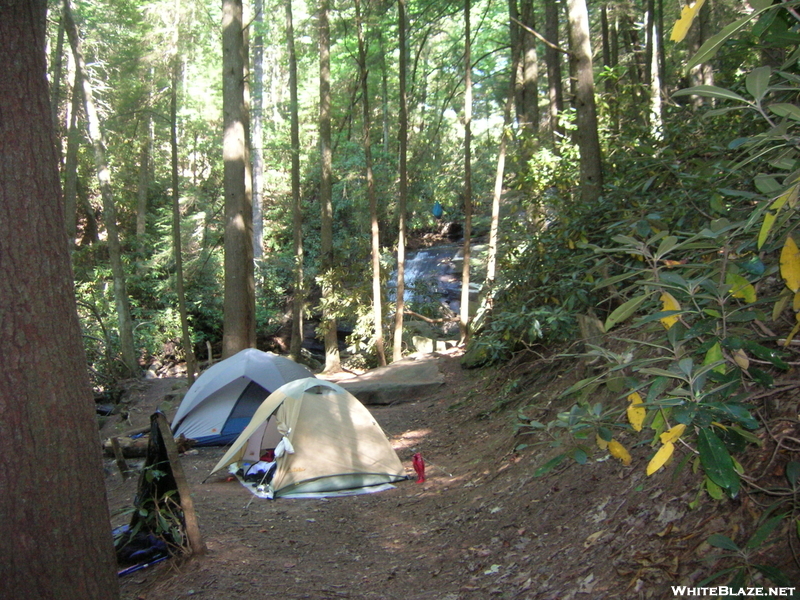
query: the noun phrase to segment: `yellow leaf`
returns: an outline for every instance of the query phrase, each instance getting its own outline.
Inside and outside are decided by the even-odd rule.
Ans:
[[[773,308],[772,315],[772,320],[777,321],[785,309],[788,302],[790,296],[787,291],[787,293],[781,295],[776,302]]]
[[[609,442],[605,441],[599,434],[596,434],[596,443],[598,447],[602,450],[606,450],[608,448]]]
[[[800,312],[800,292],[794,294],[793,299],[793,309],[796,313]]]
[[[793,207],[798,195],[798,184],[795,184],[774,201],[765,215],[758,238],[757,248],[761,249],[768,236],[780,210],[788,201],[790,207]]]
[[[642,429],[644,420],[646,416],[646,409],[641,405],[642,401],[641,396],[636,392],[634,392],[627,397],[630,403],[627,409],[627,416],[632,428],[636,431],[641,431]]]
[[[683,7],[680,18],[674,25],[671,35],[670,40],[676,42],[680,42],[685,38],[692,23],[700,9],[703,5],[705,0],[697,0],[694,4]]]
[[[608,443],[608,449],[611,455],[616,458],[620,460],[625,466],[630,466],[632,459],[629,453],[625,447],[617,441],[612,439],[612,441]]]
[[[742,298],[748,303],[753,303],[757,300],[755,288],[742,276],[730,272],[726,274],[726,284],[731,285],[731,295],[736,298]]]
[[[571,239],[569,240],[568,241],[568,247],[571,249],[575,249],[575,244]]]
[[[733,353],[733,357],[734,361],[739,367],[745,371],[749,369],[749,359],[746,353],[742,349],[738,349],[737,351]]]
[[[784,347],[788,347],[794,337],[800,329],[800,315],[798,318],[798,322],[792,330],[789,335],[786,339],[784,343]]]
[[[780,272],[788,288],[794,292],[800,291],[800,251],[791,236],[788,235],[780,256]]]
[[[661,447],[651,460],[646,469],[646,474],[649,476],[659,470],[671,457],[674,451],[674,446],[673,442],[668,442]]]
[[[663,292],[660,298],[663,304],[662,310],[665,311],[681,310],[681,307],[677,300],[668,292]],[[659,319],[666,329],[671,328],[678,320],[678,315],[671,315]]]
[[[683,424],[679,424],[660,435],[660,441],[664,444],[673,442],[680,438],[684,432],[687,427]]]

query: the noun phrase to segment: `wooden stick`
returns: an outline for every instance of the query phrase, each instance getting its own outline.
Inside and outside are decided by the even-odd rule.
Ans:
[[[125,459],[117,437],[111,437],[111,443],[116,463],[124,480],[127,480],[130,474],[130,469]]]
[[[163,439],[176,483],[184,516],[189,543],[192,554],[201,555],[206,554],[206,547],[202,539],[199,528],[189,486],[182,468],[174,438],[167,423],[165,415],[159,412],[156,416],[159,431]]]

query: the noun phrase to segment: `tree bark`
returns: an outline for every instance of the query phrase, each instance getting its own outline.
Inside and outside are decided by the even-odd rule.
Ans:
[[[223,30],[223,121],[224,135],[223,144],[225,211],[225,258],[224,265],[225,277],[223,331],[223,358],[227,358],[246,348],[255,347],[255,300],[252,252],[252,208],[246,185],[247,137],[244,88],[245,52],[242,7],[242,0],[224,0],[222,24]]]
[[[292,165],[291,170],[294,258],[295,263],[294,282],[294,296],[292,302],[292,329],[290,345],[290,355],[295,362],[300,360],[304,331],[305,278],[304,273],[304,251],[302,227],[303,223],[300,170],[299,108],[297,59],[295,50],[293,18],[291,0],[285,0],[286,20],[286,32],[289,63],[291,152]]]
[[[182,250],[180,198],[180,179],[179,174],[177,122],[178,90],[181,78],[181,64],[176,38],[175,43],[176,47],[173,59],[172,84],[170,98],[170,132],[171,154],[172,200],[172,222],[173,254],[175,262],[175,273],[176,291],[178,299],[182,338],[182,345],[184,350],[187,370],[187,382],[189,387],[194,383],[197,366],[189,325],[184,285]],[[179,19],[176,14],[175,32],[179,31]]]
[[[321,223],[321,270],[323,278],[322,293],[324,300],[332,295],[331,279],[333,266],[333,227],[332,182],[331,117],[331,93],[329,4],[329,0],[320,0],[319,11],[320,96],[320,119],[319,123],[320,135],[321,170],[320,193]],[[326,359],[324,368],[326,372],[340,371],[341,365],[338,345],[337,326],[336,318],[329,309],[323,307],[322,324]]]
[[[79,35],[72,13],[70,0],[64,0],[64,24],[76,63],[76,81],[81,83],[88,135],[93,146],[98,179],[103,205],[103,210],[108,240],[108,247],[114,285],[115,304],[118,320],[121,354],[126,376],[136,376],[140,373],[135,348],[131,313],[122,258],[122,252],[117,223],[116,207],[112,189],[110,172],[106,158],[106,146],[94,102],[92,87],[86,74]]]
[[[563,95],[561,57],[561,53],[549,45],[545,45],[545,60],[547,67],[548,81],[549,115],[550,131],[554,143],[564,135],[563,127],[559,123],[559,115],[563,110]],[[559,3],[555,1],[545,2],[545,37],[556,47],[559,43],[559,28],[558,9]]]
[[[399,162],[398,221],[396,305],[393,345],[393,361],[402,360],[402,351],[404,319],[405,267],[406,223],[406,211],[408,190],[407,165],[408,117],[407,88],[407,43],[406,0],[398,0],[399,58]]]
[[[253,227],[253,255],[255,259],[260,259],[263,254],[263,138],[263,77],[264,37],[262,29],[264,22],[264,0],[255,0],[253,5],[255,34],[253,41],[253,66],[252,95],[252,187]]]
[[[78,126],[78,119],[82,97],[79,79],[75,76],[72,88],[71,110],[64,167],[64,190],[65,224],[68,240],[68,247],[71,253],[74,248],[77,231],[78,166],[78,153],[80,142],[80,132]]]
[[[0,161],[0,334],[4,341],[1,353],[3,368],[0,377],[0,421],[5,435],[0,436],[0,576],[4,599],[114,600],[119,593],[92,394],[88,378],[65,235],[58,166],[45,63],[46,16],[47,4],[44,0],[9,0],[3,4],[0,34]]]
[[[366,43],[364,38],[362,17],[360,7],[360,0],[355,0],[356,21],[358,42],[358,51],[362,97],[362,107],[363,145],[365,157],[365,164],[366,190],[370,208],[371,234],[371,254],[373,305],[373,316],[375,335],[375,346],[380,367],[387,364],[385,353],[382,320],[382,288],[380,274],[380,232],[379,228],[377,198],[374,179],[371,140],[371,121],[370,114]]]
[[[459,322],[460,332],[460,343],[466,344],[468,336],[469,310],[469,296],[471,244],[472,206],[471,161],[471,137],[472,97],[471,51],[470,0],[465,0],[464,5],[465,35],[465,57],[464,61],[465,75],[464,116],[465,137],[464,158],[464,228],[462,282],[460,314]]]
[[[571,58],[576,78],[575,85],[576,122],[577,128],[576,139],[580,154],[580,198],[582,203],[594,203],[602,194],[602,166],[595,99],[588,13],[585,0],[568,0],[570,43],[572,51]]]

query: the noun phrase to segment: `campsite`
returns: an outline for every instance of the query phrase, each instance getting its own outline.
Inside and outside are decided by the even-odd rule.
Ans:
[[[688,506],[695,494],[691,473],[647,478],[642,467],[648,449],[635,449],[633,468],[599,456],[585,465],[567,464],[545,477],[533,477],[548,456],[548,448],[516,450],[519,444],[509,411],[486,414],[487,404],[500,393],[500,370],[463,370],[458,350],[430,356],[443,378],[439,388],[403,402],[368,407],[392,444],[411,479],[380,493],[328,499],[257,499],[224,470],[205,480],[226,447],[193,448],[180,457],[190,484],[202,535],[208,550],[205,556],[187,560],[175,559],[121,578],[123,600],[167,600],[190,597],[224,600],[240,598],[470,600],[493,598],[547,599],[672,598],[670,582],[698,582],[726,564],[706,540],[713,533],[728,533],[752,526],[753,514],[746,502],[704,503],[693,511]],[[171,417],[178,408],[172,392],[186,383],[178,377],[135,382],[127,398],[129,426],[144,425],[154,409],[161,408]],[[134,477],[124,481],[110,460],[106,479],[114,524],[122,523],[136,485]],[[538,365],[554,382],[538,388],[543,396],[553,395],[576,376],[569,362]],[[417,484],[411,458],[418,451],[424,456],[426,481]],[[102,431],[107,434],[119,426],[109,420]]]

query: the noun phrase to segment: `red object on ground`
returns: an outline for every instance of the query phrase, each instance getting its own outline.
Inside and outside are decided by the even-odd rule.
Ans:
[[[425,472],[425,466],[424,461],[420,453],[415,453],[412,459],[413,467],[417,474],[417,483],[422,483],[426,481]]]

